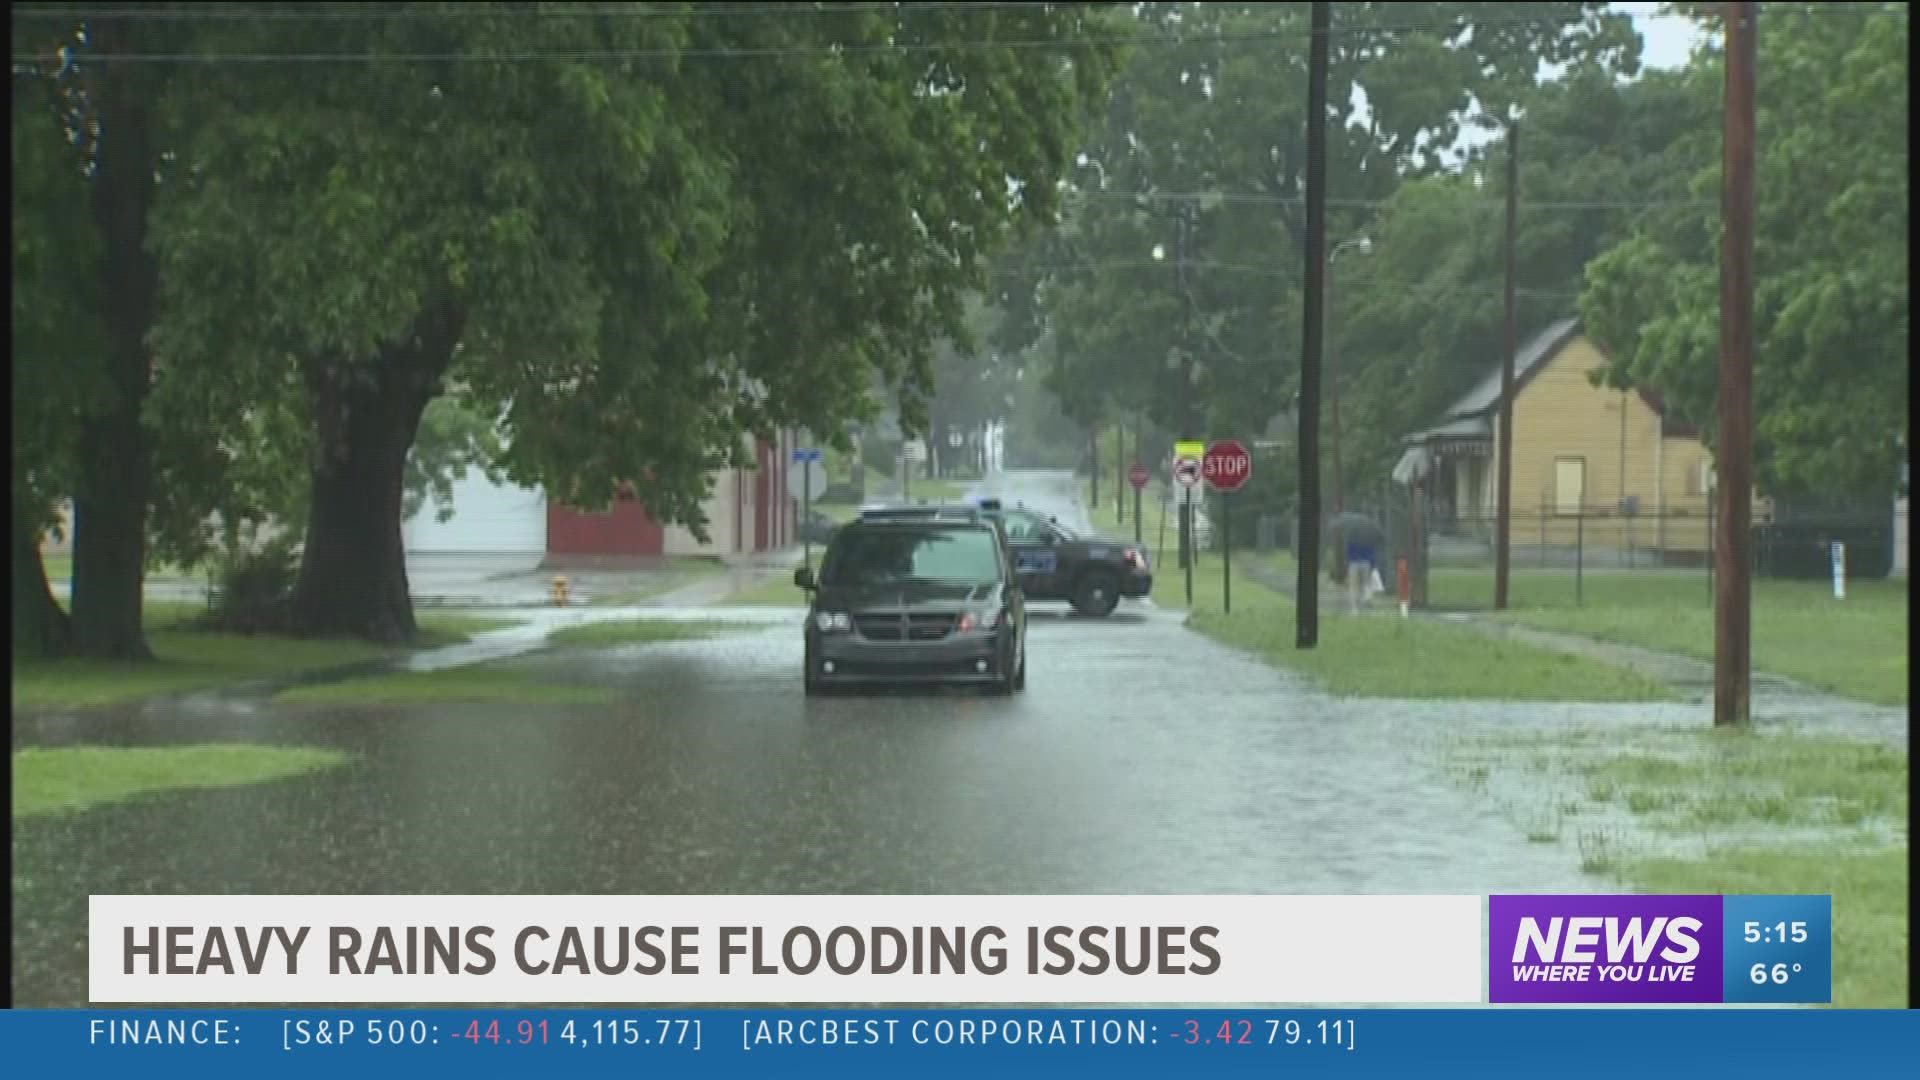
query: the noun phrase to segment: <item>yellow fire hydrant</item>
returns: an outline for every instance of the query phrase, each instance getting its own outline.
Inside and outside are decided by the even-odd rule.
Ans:
[[[556,575],[552,580],[550,587],[550,594],[554,606],[565,606],[569,605],[570,585],[568,578],[563,575]]]

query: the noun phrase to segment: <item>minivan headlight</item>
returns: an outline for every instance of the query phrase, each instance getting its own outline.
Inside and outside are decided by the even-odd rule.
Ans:
[[[959,618],[956,631],[963,633],[979,630],[992,630],[997,626],[1001,613],[995,609],[978,612],[963,613]]]
[[[851,620],[849,614],[836,612],[820,612],[815,615],[815,625],[821,632],[844,632],[851,629]]]

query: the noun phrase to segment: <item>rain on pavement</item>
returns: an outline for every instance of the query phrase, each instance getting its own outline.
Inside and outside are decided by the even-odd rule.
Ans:
[[[16,824],[16,1000],[27,1005],[84,1005],[87,896],[92,893],[1387,893],[1601,890],[1563,847],[1527,843],[1516,826],[1436,768],[1425,732],[1470,724],[1519,727],[1671,719],[1690,714],[1685,706],[1527,706],[1334,700],[1285,673],[1184,629],[1179,615],[1131,601],[1107,620],[1077,619],[1048,604],[1033,613],[1028,692],[1000,699],[970,691],[802,695],[797,613],[751,609],[659,610],[658,615],[738,618],[745,626],[712,639],[592,650],[551,650],[529,659],[564,679],[616,687],[614,706],[288,707],[223,699],[15,718],[15,744],[165,744],[233,740],[340,747],[358,757],[353,766],[255,786],[152,796]],[[994,491],[1083,524],[1066,475],[998,474]]]

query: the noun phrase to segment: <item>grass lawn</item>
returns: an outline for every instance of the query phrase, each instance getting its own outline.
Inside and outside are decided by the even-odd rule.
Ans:
[[[193,581],[207,581],[213,571],[206,567],[191,571],[168,564],[148,568],[147,575],[149,579],[159,579]],[[72,557],[70,553],[42,554],[42,563],[50,583],[70,581],[72,573]]]
[[[1864,854],[1728,852],[1693,861],[1667,859],[1645,860],[1630,865],[1626,875],[1642,892],[1676,894],[1824,894],[1833,896],[1833,1005],[1844,1008],[1905,1008],[1908,1001],[1908,974],[1906,970],[1908,892],[1907,853],[1901,850]]]
[[[266,781],[348,764],[352,758],[338,751],[316,748],[221,744],[192,746],[131,748],[95,746],[17,749],[13,754],[13,812],[17,818],[63,811],[75,811],[152,792],[225,787]]]
[[[704,639],[733,630],[741,629],[740,625],[717,620],[633,619],[597,622],[563,628],[549,635],[548,644],[553,646],[598,647]]]
[[[397,672],[322,684],[292,688],[277,695],[275,700],[282,703],[345,705],[468,704],[506,704],[531,706],[609,704],[614,698],[611,688],[550,681],[511,662],[468,666],[429,672]]]
[[[1534,814],[1527,825],[1529,840],[1557,842],[1564,823],[1626,822],[1621,829],[1584,829],[1579,836],[1584,867],[1647,893],[1827,894],[1834,897],[1834,998],[1836,1006],[1890,1008],[1906,1005],[1908,759],[1904,752],[1879,744],[1835,737],[1667,729],[1627,732],[1588,729],[1542,736],[1468,740],[1481,756],[1470,771],[1477,785],[1517,778],[1530,798],[1551,801],[1550,825]]]
[[[858,514],[859,508],[856,504],[848,503],[826,503],[816,502],[813,507],[815,511],[836,522],[843,524],[854,519]]]
[[[151,603],[144,608],[149,643],[157,658],[155,663],[134,664],[82,659],[47,660],[13,657],[13,708],[91,707],[371,661],[396,654],[396,650],[364,641],[337,639],[300,639],[218,633],[189,628],[188,621],[205,612],[201,604]],[[463,642],[467,635],[512,624],[506,621],[468,616],[429,614],[418,617],[422,648]]]
[[[956,502],[962,500],[971,484],[925,478],[917,475],[910,481],[908,488],[908,498],[915,503],[923,501],[931,503]],[[890,484],[886,490],[891,491],[898,490]]]
[[[778,574],[752,588],[734,594],[723,601],[726,606],[780,607],[804,608],[809,602],[808,595],[793,585],[790,571]],[[816,571],[818,568],[818,558],[816,554]]]
[[[1133,488],[1125,487],[1126,519],[1122,521],[1111,491],[1103,486],[1104,498],[1097,504],[1087,504],[1088,520],[1097,534],[1120,540],[1129,540],[1134,536],[1133,503]],[[1141,531],[1141,542],[1151,553],[1159,534],[1161,484],[1155,479],[1141,493],[1140,509],[1144,519]],[[1177,555],[1177,510],[1169,507],[1166,526],[1169,549]]]
[[[431,613],[416,615],[417,629],[416,648],[430,648],[463,643],[475,635],[518,625],[519,620],[495,618],[483,616]]]
[[[1850,582],[1844,601],[1832,598],[1830,584],[1758,579],[1753,585],[1753,664],[1759,670],[1785,676],[1855,699],[1893,706],[1908,704],[1907,614],[1909,599],[1905,582]],[[1612,571],[1585,574],[1581,606],[1575,607],[1571,572],[1515,570],[1512,579],[1512,608],[1500,617],[1529,625],[1711,660],[1714,648],[1713,615],[1703,575]],[[1491,571],[1435,570],[1429,592],[1436,604],[1490,607]]]
[[[671,557],[664,572],[649,577],[643,585],[590,596],[589,606],[604,607],[633,606],[725,571],[725,564],[715,558],[687,557]]]
[[[1323,609],[1317,647],[1307,650],[1295,649],[1294,607],[1290,599],[1253,581],[1236,568],[1232,585],[1232,612],[1226,614],[1221,556],[1208,553],[1196,561],[1188,626],[1223,643],[1255,653],[1272,664],[1304,673],[1331,694],[1346,696],[1416,699],[1481,699],[1606,702],[1671,700],[1669,690],[1636,674],[1594,661],[1517,643],[1492,640],[1469,628],[1391,617],[1353,617]],[[1175,565],[1156,570],[1154,598],[1158,607],[1186,608],[1184,574]]]

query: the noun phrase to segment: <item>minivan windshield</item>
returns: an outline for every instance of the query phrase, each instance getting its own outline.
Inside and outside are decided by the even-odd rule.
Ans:
[[[830,549],[822,569],[821,584],[839,587],[915,583],[981,585],[997,581],[1000,574],[998,542],[995,533],[987,528],[942,526],[929,524],[845,528]]]

